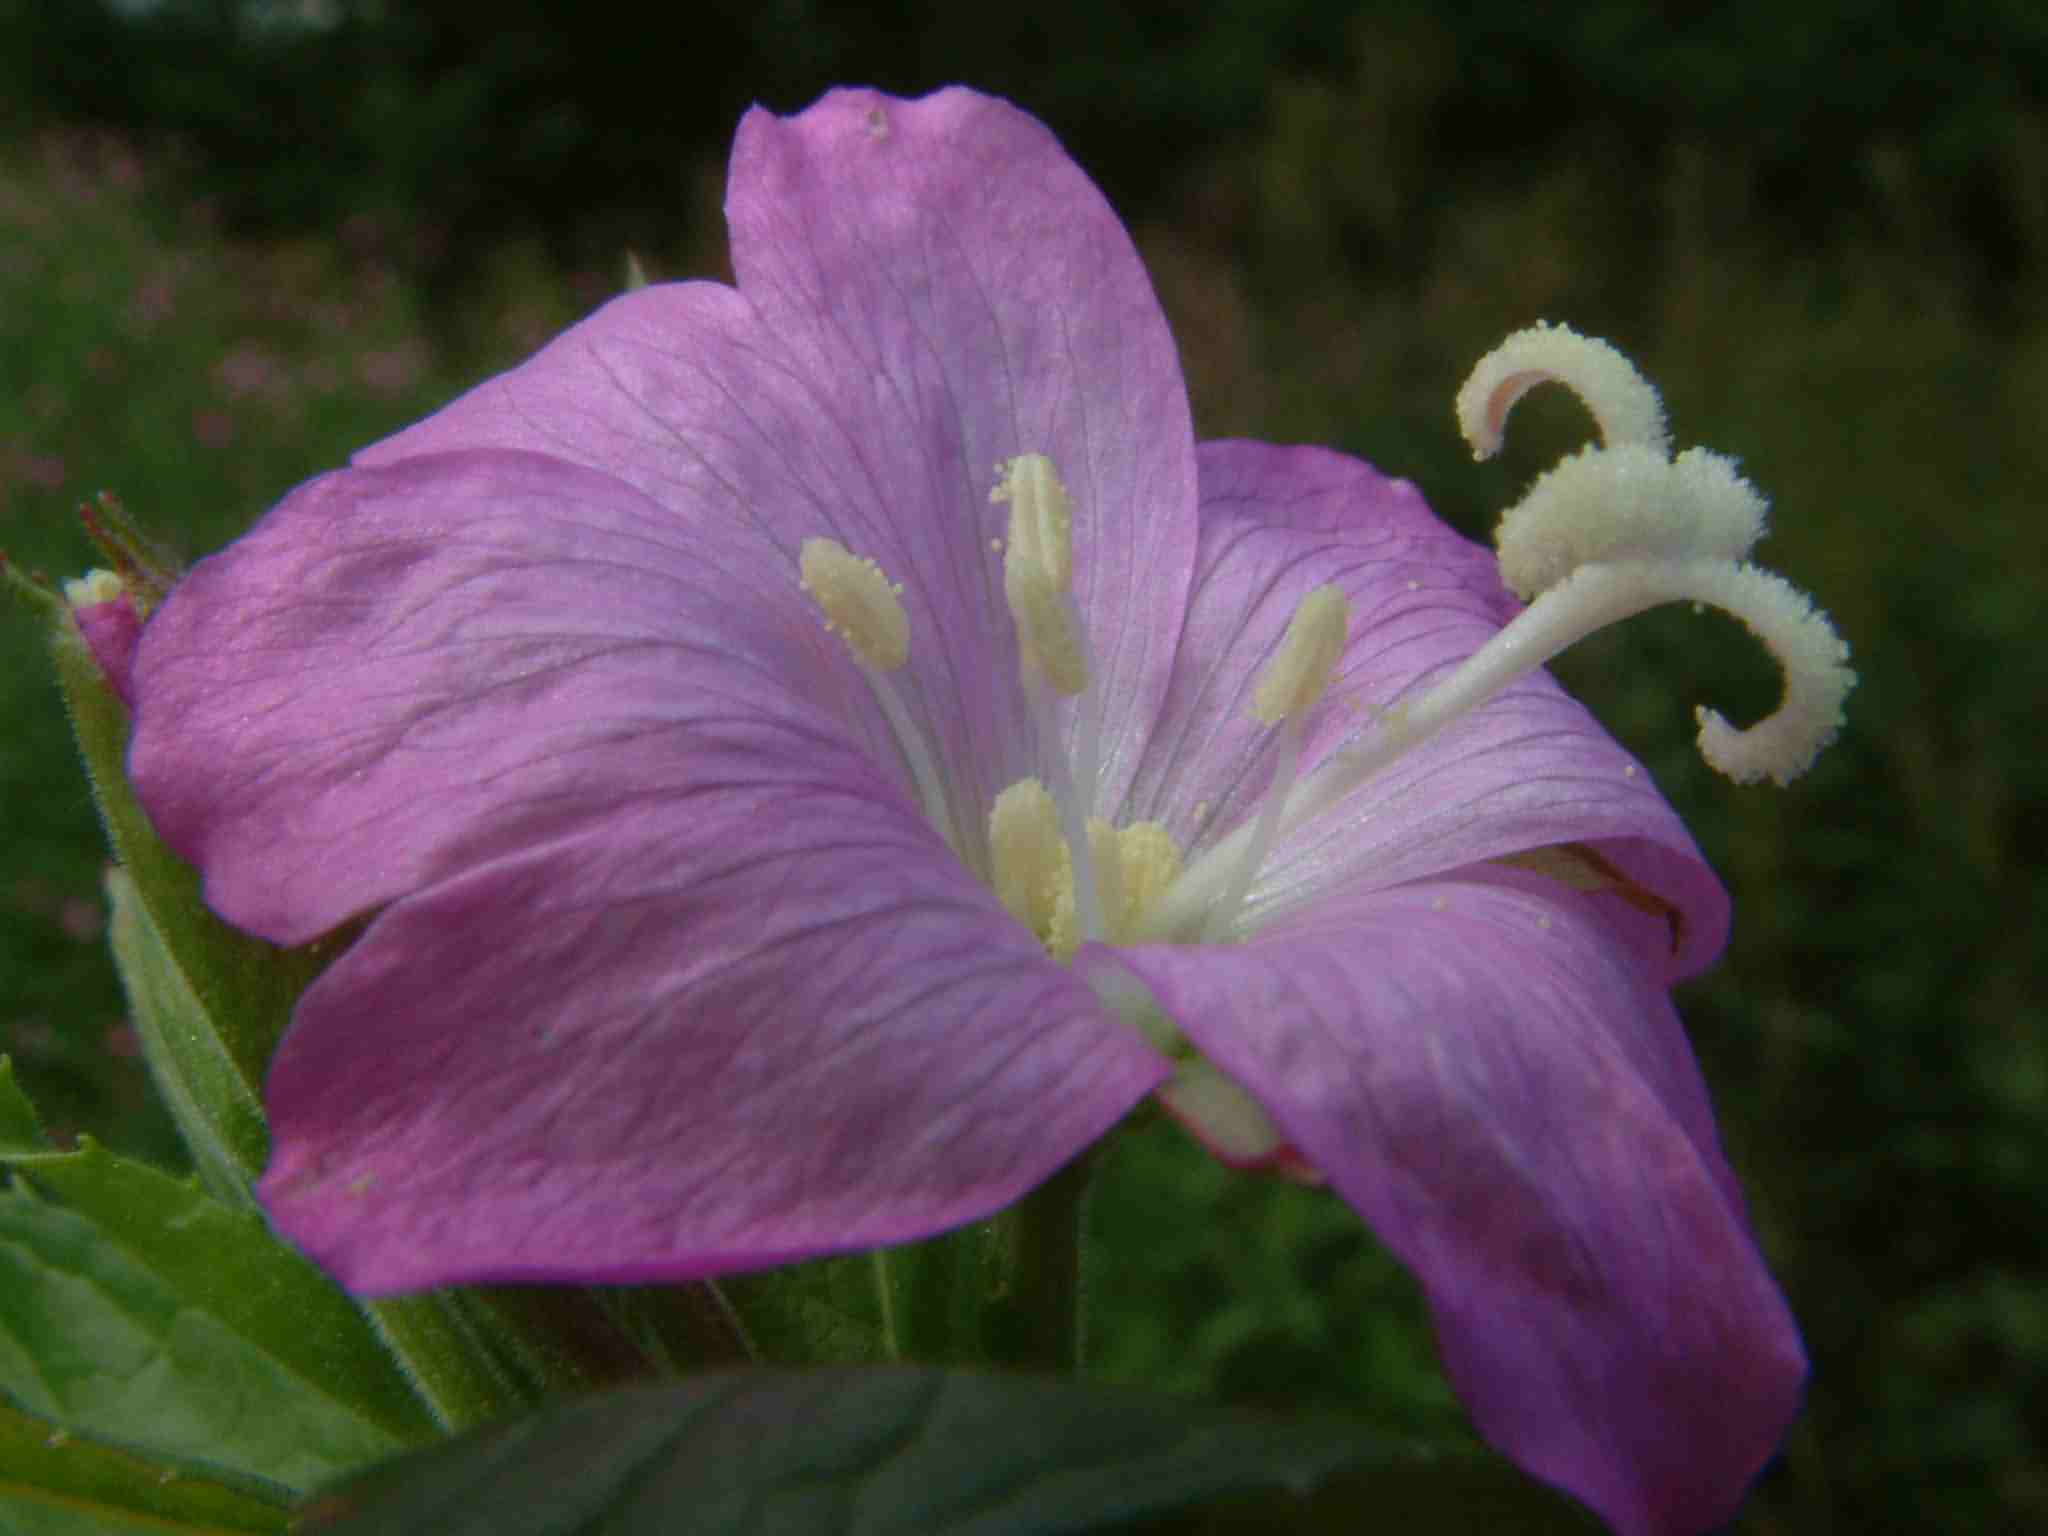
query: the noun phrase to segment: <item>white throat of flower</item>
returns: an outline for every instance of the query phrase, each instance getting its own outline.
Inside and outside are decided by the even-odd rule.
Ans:
[[[1328,811],[1386,766],[1591,632],[1669,601],[1711,604],[1741,619],[1780,662],[1785,696],[1772,715],[1743,731],[1702,706],[1698,744],[1708,763],[1737,782],[1798,777],[1836,734],[1853,677],[1844,643],[1805,596],[1745,558],[1764,530],[1766,502],[1725,457],[1697,448],[1672,456],[1658,395],[1614,347],[1544,324],[1512,336],[1480,362],[1457,396],[1458,422],[1480,459],[1497,452],[1508,413],[1527,390],[1549,381],[1570,387],[1590,409],[1602,439],[1546,472],[1502,518],[1495,536],[1503,581],[1529,605],[1462,664],[1419,696],[1378,717],[1304,775],[1300,767],[1307,720],[1320,706],[1349,634],[1349,603],[1334,586],[1304,596],[1254,695],[1253,715],[1272,730],[1273,769],[1259,805],[1235,828],[1187,865],[1158,822],[1118,828],[1090,817],[1099,769],[1089,641],[1072,593],[1074,505],[1049,458],[1030,452],[1000,464],[991,500],[1010,508],[1003,554],[1005,596],[1018,639],[1020,679],[1032,706],[1051,785],[1020,779],[990,807],[991,880],[1006,908],[1063,960],[1086,940],[1189,942],[1240,938],[1247,896],[1279,840]],[[860,664],[903,752],[927,815],[959,852],[962,848],[928,750],[887,678],[909,657],[909,627],[897,589],[874,564],[817,538],[803,547],[803,586]],[[1080,727],[1069,758],[1054,724],[1058,697],[1077,698]]]

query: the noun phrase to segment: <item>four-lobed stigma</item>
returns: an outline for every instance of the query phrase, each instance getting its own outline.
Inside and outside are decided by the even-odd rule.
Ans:
[[[1456,398],[1457,419],[1479,458],[1496,452],[1515,402],[1546,381],[1570,387],[1589,408],[1602,439],[1547,471],[1501,519],[1495,539],[1503,582],[1529,605],[1449,675],[1400,708],[1373,719],[1304,775],[1301,745],[1350,635],[1349,603],[1334,585],[1309,591],[1255,688],[1252,714],[1271,730],[1268,784],[1255,811],[1189,862],[1154,821],[1117,829],[1093,814],[1098,764],[1089,708],[1069,752],[1055,727],[1054,696],[1083,697],[1093,684],[1087,636],[1072,595],[1076,509],[1050,458],[1026,452],[1000,464],[990,501],[1009,507],[1002,585],[1017,637],[1019,676],[1037,722],[1046,774],[1009,785],[988,809],[988,879],[1007,909],[1063,961],[1084,941],[1218,941],[1241,935],[1246,900],[1267,857],[1281,838],[1322,816],[1391,762],[1589,633],[1668,601],[1707,603],[1740,618],[1780,661],[1785,697],[1773,715],[1742,731],[1702,707],[1700,749],[1711,765],[1738,782],[1797,778],[1838,731],[1853,677],[1845,644],[1805,596],[1746,558],[1765,528],[1766,501],[1723,456],[1697,448],[1673,456],[1659,396],[1617,349],[1559,326],[1539,325],[1513,335],[1478,364]],[[902,749],[927,815],[965,858],[955,818],[977,813],[948,801],[930,751],[886,676],[909,658],[910,633],[897,588],[876,565],[823,538],[802,547],[802,585],[859,663]]]

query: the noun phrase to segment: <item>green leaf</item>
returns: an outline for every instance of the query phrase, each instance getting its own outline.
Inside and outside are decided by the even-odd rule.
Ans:
[[[242,1486],[185,1465],[155,1462],[117,1448],[97,1444],[38,1420],[0,1400],[0,1528],[15,1536],[221,1536],[231,1533],[272,1533],[286,1531],[290,1513],[284,1491]]]
[[[10,1058],[0,1055],[0,1161],[13,1155],[41,1152],[46,1145],[35,1110],[14,1080]]]
[[[70,1429],[173,1456],[192,1457],[300,1489],[431,1436],[434,1424],[355,1305],[305,1260],[275,1240],[258,1214],[217,1203],[196,1187],[86,1143],[74,1154],[13,1155],[8,1162],[63,1205],[19,1187],[0,1196],[0,1386],[30,1410]]]
[[[1339,1473],[1351,1473],[1389,1529],[1466,1530],[1434,1518],[1482,1509],[1517,1533],[1590,1530],[1578,1511],[1489,1458],[1444,1456],[1384,1441],[1351,1424],[1280,1422],[1184,1399],[1083,1382],[898,1367],[709,1374],[684,1385],[631,1389],[564,1403],[397,1460],[329,1489],[302,1513],[302,1531],[343,1536],[669,1536],[767,1529],[789,1536],[1035,1536],[1117,1528],[1226,1496],[1261,1490],[1260,1531],[1319,1530],[1324,1514],[1308,1496]],[[1397,1510],[1380,1502],[1380,1481],[1399,1497]]]

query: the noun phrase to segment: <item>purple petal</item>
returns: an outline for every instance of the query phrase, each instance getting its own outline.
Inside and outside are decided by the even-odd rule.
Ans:
[[[276,1151],[259,1191],[277,1226],[353,1290],[369,1294],[483,1280],[670,1281],[916,1238],[987,1215],[1017,1199],[1105,1131],[1165,1075],[1164,1063],[1016,925],[856,754],[823,740],[803,756],[714,747],[686,788],[620,805],[614,817],[499,859],[389,908],[305,996],[265,1087]]]
[[[193,568],[146,627],[135,668],[139,704],[129,772],[162,835],[205,872],[208,897],[229,920],[280,943],[298,943],[422,886],[595,824],[617,824],[622,808],[695,789],[721,752],[795,756],[855,741],[841,722],[839,648],[788,578],[750,565],[721,521],[656,506],[614,479],[532,455],[470,452],[339,473],[303,486],[240,542]]]
[[[1242,946],[1085,951],[1084,970],[1122,963],[1206,1057],[1255,1096],[1285,1135],[1418,1275],[1430,1303],[1448,1373],[1483,1434],[1524,1467],[1581,1497],[1626,1536],[1687,1536],[1725,1521],[1797,1412],[1806,1365],[1792,1320],[1757,1251],[1712,1128],[1704,1092],[1669,1000],[1588,899],[1533,873],[1496,870],[1333,899],[1295,911]]]
[[[790,120],[756,110],[740,125],[727,200],[739,293],[705,284],[647,289],[618,300],[517,369],[358,458],[369,465],[451,447],[525,447],[604,469],[662,501],[713,505],[761,539],[761,559],[792,571],[803,538],[833,536],[904,584],[913,640],[906,686],[912,713],[940,748],[961,820],[976,835],[997,791],[1040,767],[1015,675],[1016,651],[995,550],[1005,520],[989,503],[999,461],[1026,450],[1050,454],[1077,502],[1076,591],[1098,662],[1093,704],[1104,732],[1105,804],[1115,804],[1163,692],[1194,549],[1194,458],[1187,404],[1174,346],[1134,248],[1106,202],[1042,126],[1000,101],[953,89],[916,102],[841,90]]]
[[[607,477],[531,455],[468,452],[343,473],[309,485],[232,550],[194,569],[145,631],[133,775],[167,839],[205,868],[210,899],[233,921],[288,942],[391,902],[302,1000],[266,1085],[276,1155],[262,1192],[279,1227],[358,1290],[385,1291],[480,1278],[641,1279],[698,1274],[925,1235],[1008,1204],[1098,1135],[1161,1078],[1165,1068],[977,884],[831,707],[833,641],[787,581],[750,593],[721,540]]]
[[[1195,583],[1169,696],[1130,795],[1127,817],[1163,817],[1185,845],[1197,850],[1250,815],[1271,775],[1270,731],[1251,715],[1252,693],[1300,598],[1314,586],[1334,582],[1352,602],[1352,636],[1321,709],[1311,721],[1304,761],[1311,766],[1366,724],[1476,651],[1518,607],[1501,585],[1491,552],[1462,538],[1435,518],[1413,486],[1332,451],[1232,441],[1201,445],[1202,537]],[[1394,763],[1327,814],[1282,841],[1264,865],[1247,907],[1253,923],[1344,883],[1383,887],[1550,845],[1584,843],[1676,914],[1659,939],[1667,979],[1699,969],[1720,952],[1729,925],[1726,895],[1647,774],[1550,676],[1539,672]],[[1608,893],[1620,920],[1624,897]]]
[[[1096,656],[1092,707],[1102,732],[1104,806],[1118,802],[1165,688],[1194,552],[1195,463],[1191,424],[1177,352],[1142,264],[1114,212],[1041,124],[1005,103],[958,88],[906,103],[864,91],[838,91],[786,123],[756,110],[740,126],[727,207],[739,286],[812,373],[871,381],[890,417],[918,424],[918,438],[898,428],[875,443],[883,481],[897,497],[917,493],[937,518],[980,537],[948,541],[952,585],[992,597],[1001,590],[983,516],[997,461],[1025,451],[1051,456],[1076,501],[1076,596]]]

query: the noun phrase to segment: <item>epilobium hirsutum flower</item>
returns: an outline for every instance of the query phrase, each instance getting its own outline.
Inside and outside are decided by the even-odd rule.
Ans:
[[[1793,773],[1833,728],[1846,679],[1839,646],[1797,598],[1743,564],[1761,503],[1720,459],[1666,455],[1656,399],[1614,353],[1556,330],[1527,333],[1482,365],[1463,412],[1483,451],[1521,389],[1557,377],[1591,403],[1607,442],[1541,481],[1504,530],[1510,582],[1543,594],[1519,610],[1492,557],[1435,522],[1413,487],[1332,452],[1194,440],[1173,344],[1129,240],[1097,192],[1038,124],[999,102],[953,90],[916,103],[845,91],[786,121],[756,110],[740,126],[727,194],[737,285],[646,287],[619,299],[517,369],[293,494],[244,540],[192,571],[143,635],[133,774],[152,813],[230,920],[287,945],[367,917],[361,939],[306,993],[266,1085],[276,1152],[260,1192],[277,1225],[355,1289],[377,1293],[465,1280],[639,1280],[696,1276],[929,1235],[1013,1202],[1153,1093],[1223,1157],[1323,1177],[1422,1278],[1453,1381],[1489,1438],[1629,1531],[1692,1531],[1723,1519],[1794,1413],[1805,1365],[1788,1312],[1759,1258],[1666,988],[1716,955],[1728,924],[1724,894],[1644,772],[1537,668],[1571,636],[1663,597],[1724,602],[1785,655],[1790,706],[1746,735],[1709,721],[1708,750],[1738,775]]]

